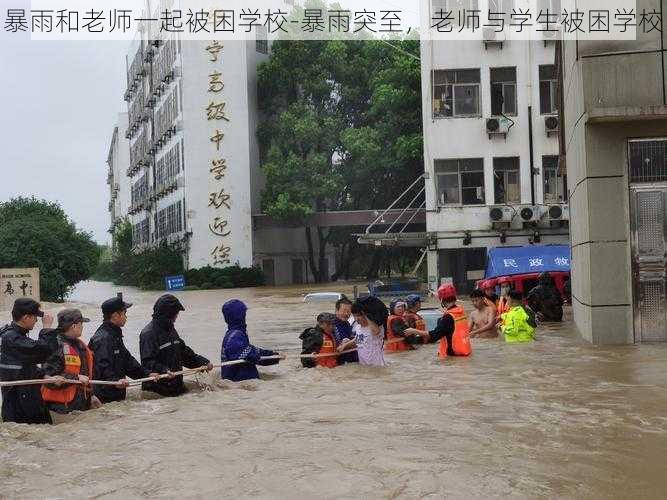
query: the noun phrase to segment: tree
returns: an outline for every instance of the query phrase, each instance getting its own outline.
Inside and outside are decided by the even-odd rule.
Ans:
[[[87,279],[94,273],[99,257],[99,250],[89,233],[78,230],[62,209],[59,204],[30,198],[20,197],[0,204],[0,220],[4,221],[0,227],[0,267],[9,268],[38,267],[40,271],[40,287],[42,299],[49,301],[63,301],[70,292],[76,283]]]
[[[264,117],[258,131],[262,168],[267,180],[263,196],[263,211],[279,220],[303,223],[307,216],[319,211],[384,209],[423,172],[420,65],[418,60],[408,54],[418,54],[418,41],[396,41],[283,40],[273,43],[271,58],[258,69],[260,104]],[[336,276],[347,274],[357,246],[348,227],[346,236],[339,230],[315,226],[318,245],[317,255],[311,227],[305,229],[311,270],[317,281],[326,281],[324,266],[326,245],[332,242],[342,247]]]

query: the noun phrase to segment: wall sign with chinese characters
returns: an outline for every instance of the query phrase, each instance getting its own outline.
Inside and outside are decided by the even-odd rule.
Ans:
[[[227,162],[224,156],[224,127],[231,121],[226,109],[226,103],[223,99],[222,93],[225,87],[223,75],[219,70],[220,62],[220,57],[224,47],[217,39],[205,47],[212,69],[208,76],[207,91],[210,96],[209,104],[203,111],[207,121],[212,124],[210,140],[214,153],[209,166],[209,185],[211,186],[208,205],[211,216],[209,228],[217,243],[210,253],[212,266],[223,266],[231,264],[231,248],[228,243],[232,231],[228,229],[229,223],[229,217],[232,207],[231,195],[226,192],[225,181]]]
[[[38,268],[28,268],[26,269],[0,269],[0,311],[10,311],[16,299],[25,297],[40,301],[40,276]]]

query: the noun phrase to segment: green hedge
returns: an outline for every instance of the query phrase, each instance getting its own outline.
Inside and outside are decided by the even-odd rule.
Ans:
[[[233,266],[225,268],[218,268],[206,267],[198,269],[189,270],[184,273],[187,286],[196,286],[202,289],[219,289],[249,287],[260,286],[265,283],[265,278],[261,270],[257,268],[244,268],[237,266]]]
[[[219,268],[208,267],[184,271],[182,250],[179,246],[165,244],[137,253],[131,251],[131,226],[125,222],[116,230],[116,247],[111,258],[107,255],[100,259],[95,277],[101,281],[111,281],[118,285],[134,286],[148,290],[161,290],[165,288],[164,277],[184,274],[188,289],[216,289],[250,287],[263,285],[265,281],[262,271],[256,268],[242,268],[238,266]]]

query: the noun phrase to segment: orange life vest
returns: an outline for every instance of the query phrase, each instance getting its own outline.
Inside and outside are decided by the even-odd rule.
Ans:
[[[50,388],[45,385],[41,388],[42,397],[45,402],[57,403],[66,405],[73,401],[78,391],[87,392],[91,390],[80,385],[68,384],[58,388]],[[77,350],[65,342],[63,343],[64,361],[64,368],[63,375],[66,374],[77,376],[81,374],[82,360]],[[93,375],[93,355],[91,350],[83,345],[80,347],[85,350],[87,366],[87,371],[86,375],[91,379]]]
[[[511,309],[509,305],[509,300],[505,297],[500,297],[496,308],[497,312],[497,318],[501,318],[502,314],[506,313],[507,312]]]
[[[426,322],[419,314],[409,311],[404,314],[403,318],[408,325],[409,326],[421,331],[426,331],[427,329]]]
[[[403,338],[395,334],[392,328],[392,322],[397,319],[404,320],[404,317],[396,315],[390,315],[387,321],[387,339],[388,341],[385,345],[385,352],[400,352],[405,351],[413,349]]]
[[[469,336],[469,327],[466,314],[464,310],[461,306],[456,305],[445,312],[445,315],[451,315],[455,323],[455,329],[452,338],[452,349],[456,356],[469,356],[472,352]],[[443,337],[440,341],[438,355],[441,360],[447,358],[448,346],[447,337]]]
[[[331,354],[337,352],[336,344],[333,336],[323,332],[323,343],[321,348],[318,354]],[[328,368],[335,368],[338,364],[337,357],[333,356],[327,356],[329,357],[316,358],[316,365]]]

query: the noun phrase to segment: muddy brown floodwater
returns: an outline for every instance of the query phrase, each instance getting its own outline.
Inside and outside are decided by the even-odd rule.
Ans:
[[[263,380],[237,384],[220,382],[210,374],[190,383],[193,391],[178,399],[158,399],[131,388],[131,399],[82,414],[58,426],[0,425],[0,498],[201,498],[207,495],[226,498],[469,498],[473,497],[664,498],[667,481],[667,348],[663,346],[594,347],[579,341],[569,321],[558,328],[542,328],[535,344],[513,347],[494,340],[475,340],[473,357],[438,362],[434,345],[391,357],[387,369],[371,369],[348,365],[333,370],[303,369],[294,357],[276,367],[262,368]],[[194,349],[217,362],[225,326],[219,313],[222,302],[235,296],[248,302],[250,335],[257,345],[298,353],[298,335],[327,304],[303,304],[298,288],[178,293],[188,310],[180,316],[176,327]],[[138,355],[138,332],[148,320],[156,294],[90,282],[80,285],[72,299],[94,320],[84,333],[89,339],[101,317],[96,304],[122,290],[135,305],[130,311],[125,339],[131,351]]]

